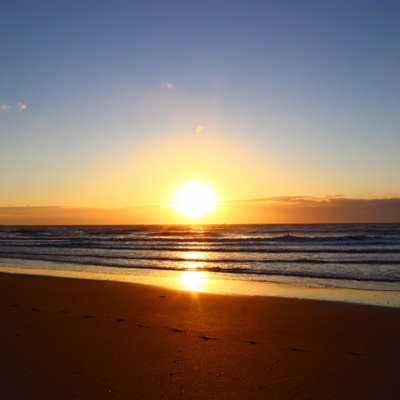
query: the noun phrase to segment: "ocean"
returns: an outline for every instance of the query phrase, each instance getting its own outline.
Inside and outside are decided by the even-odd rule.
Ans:
[[[87,272],[116,272],[129,275],[169,271],[202,271],[213,277],[241,281],[250,281],[311,287],[358,289],[385,291],[398,291],[400,287],[400,224],[318,224],[314,225],[172,225],[114,226],[0,226],[0,266],[17,266],[29,269],[68,270]]]

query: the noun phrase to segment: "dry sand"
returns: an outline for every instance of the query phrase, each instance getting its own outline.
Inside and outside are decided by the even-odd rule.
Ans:
[[[0,392],[1,399],[189,399],[400,399],[399,369],[400,363],[400,309],[278,298],[200,294],[136,284],[0,274],[0,355],[1,359]]]

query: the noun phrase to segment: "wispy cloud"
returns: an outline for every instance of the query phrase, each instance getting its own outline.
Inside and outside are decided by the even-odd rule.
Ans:
[[[14,108],[8,104],[0,104],[0,111],[8,111]],[[23,102],[18,102],[17,104],[19,111],[22,111],[26,109],[27,107],[27,105],[22,103]]]
[[[400,198],[353,198],[337,195],[332,196],[285,196],[248,199],[224,202],[226,205],[235,209],[237,214],[250,215],[250,222],[295,223],[314,223],[381,222],[400,222]]]
[[[20,102],[16,103],[18,104],[18,107],[20,111],[22,111],[26,109],[27,107],[27,105]]]
[[[161,220],[168,223],[174,222],[169,219],[169,211],[162,208],[158,205],[144,205],[117,209],[55,206],[11,206],[0,206],[0,224],[11,225],[76,225],[85,224],[90,225],[103,224],[154,224]]]
[[[233,201],[226,201],[219,204],[221,216],[216,219],[215,223],[336,223],[361,223],[400,222],[400,198],[385,198],[363,199],[340,196],[315,197],[311,196],[285,196]],[[156,205],[145,205],[118,209],[72,207],[42,206],[16,206],[0,207],[0,224],[8,225],[45,224],[57,225],[70,224],[76,225],[83,224],[137,224],[176,223],[174,215],[169,208]]]
[[[9,111],[11,108],[11,106],[7,104],[0,104],[0,110],[3,111]]]
[[[318,204],[331,203],[342,199],[349,200],[356,200],[354,199],[346,198],[341,195],[335,195],[331,196],[280,196],[272,197],[258,198],[239,200],[233,200],[233,202],[248,203],[257,203],[278,204],[307,205],[314,204]]]
[[[169,82],[164,82],[163,81],[162,86],[165,88],[169,90],[171,90],[175,89],[175,87],[173,83]]]
[[[200,133],[204,131],[204,129],[205,129],[203,125],[198,125],[195,130],[196,133]]]

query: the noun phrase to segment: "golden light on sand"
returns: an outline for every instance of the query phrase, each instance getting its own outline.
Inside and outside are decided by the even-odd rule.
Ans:
[[[184,290],[193,291],[203,291],[202,287],[206,282],[207,280],[203,271],[184,271],[181,280],[183,284],[183,288]]]
[[[217,204],[217,198],[213,191],[207,186],[197,183],[189,183],[180,189],[175,195],[172,206],[182,215],[192,218],[198,218],[206,216],[214,210]]]

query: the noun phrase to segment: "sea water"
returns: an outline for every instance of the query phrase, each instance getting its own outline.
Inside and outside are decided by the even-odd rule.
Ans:
[[[400,289],[400,224],[317,224],[313,225],[204,225],[80,226],[0,226],[0,266],[9,272],[25,269],[27,273],[37,270],[47,271],[49,275],[58,275],[59,271],[103,275],[120,280],[124,277],[172,277],[185,272],[200,272],[209,279],[229,281],[239,287],[248,287],[247,283],[257,283],[259,288],[262,284],[282,285],[288,288],[343,289],[398,294]]]

